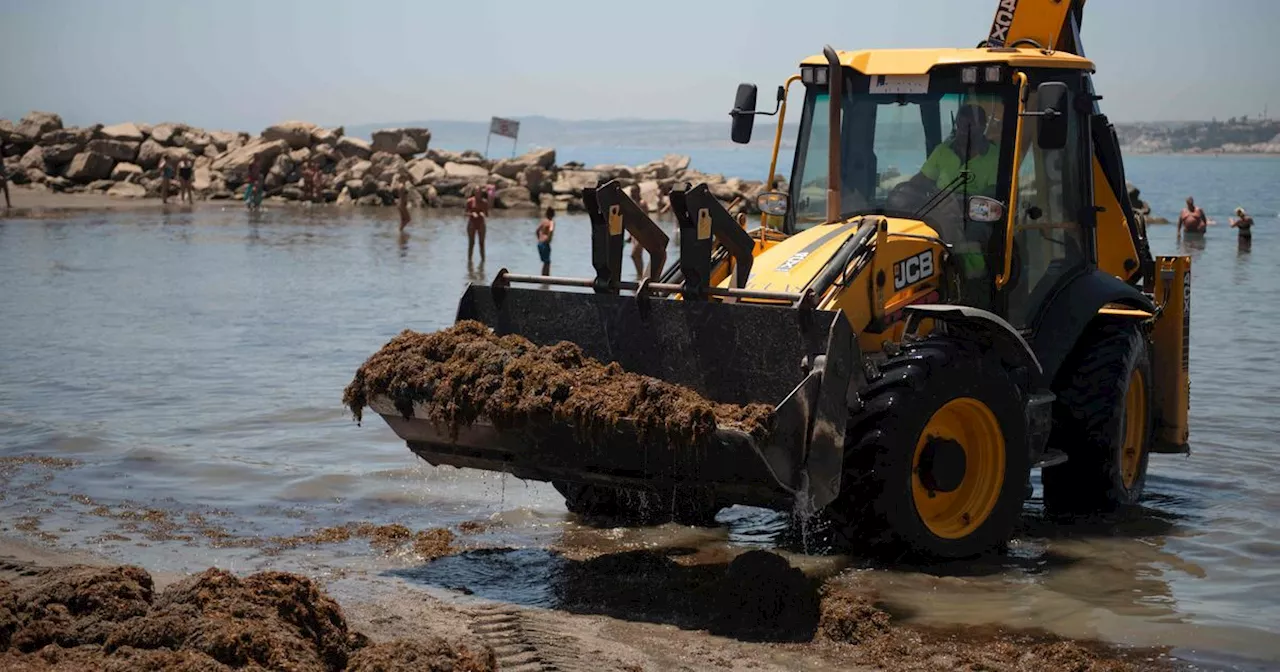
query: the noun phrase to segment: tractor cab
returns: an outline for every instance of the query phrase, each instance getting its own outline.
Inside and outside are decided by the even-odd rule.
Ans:
[[[1092,249],[1088,118],[1067,109],[1081,96],[1088,60],[1066,54],[1047,55],[1035,50],[970,49],[879,52],[841,52],[840,129],[831,133],[831,85],[828,65],[812,59],[803,62],[799,78],[805,92],[787,192],[763,195],[760,208],[780,219],[783,232],[792,236],[831,223],[828,211],[831,138],[838,138],[839,221],[867,215],[885,216],[897,228],[916,228],[922,222],[944,244],[957,267],[961,294],[955,301],[1001,314],[1018,328],[1028,328],[1036,309],[1059,281],[1097,261]],[[735,115],[736,124],[750,123],[751,115]]]

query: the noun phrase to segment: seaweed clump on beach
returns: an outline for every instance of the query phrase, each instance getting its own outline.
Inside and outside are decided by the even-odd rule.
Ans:
[[[1122,672],[1175,669],[1163,650],[1119,648],[1095,641],[1071,640],[1038,630],[1008,630],[987,626],[972,626],[948,628],[915,626],[897,623],[869,595],[856,589],[830,580],[821,589],[821,613],[818,628],[819,636],[830,642],[848,645],[852,663],[885,669],[929,671],[941,669],[986,670],[994,672],[1040,672],[1044,670],[1069,670],[1077,672]]]
[[[412,669],[480,672],[495,669],[496,659],[490,647],[433,638],[412,642],[371,643],[364,635],[349,629],[341,607],[308,578],[272,570],[240,578],[215,567],[183,580],[156,595],[150,574],[136,566],[106,568],[82,567],[48,569],[15,583],[0,581],[0,668],[23,670],[99,669],[104,670],[173,670],[285,669],[303,672]]]
[[[561,422],[578,428],[578,438],[599,445],[606,443],[625,425],[634,425],[642,439],[677,445],[703,445],[719,425],[735,428],[759,438],[768,434],[774,423],[774,409],[766,404],[735,405],[712,402],[688,388],[624,370],[616,363],[605,364],[586,356],[579,346],[565,341],[542,347],[518,335],[498,336],[480,322],[465,320],[437,332],[425,333],[404,330],[364,362],[344,391],[343,402],[360,422],[363,410],[374,397],[387,396],[405,418],[413,416],[415,404],[437,426],[446,427],[453,435],[482,416],[498,427],[536,429]]]

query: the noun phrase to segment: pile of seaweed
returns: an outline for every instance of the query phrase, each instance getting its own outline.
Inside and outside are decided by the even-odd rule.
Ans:
[[[414,406],[419,403],[430,421],[454,434],[483,416],[500,429],[519,428],[535,429],[561,423],[577,428],[578,439],[597,445],[605,444],[624,426],[634,425],[642,441],[653,440],[673,445],[703,445],[719,425],[735,428],[761,439],[773,428],[774,409],[766,404],[735,405],[712,402],[691,389],[623,370],[617,363],[605,364],[586,356],[578,345],[566,342],[541,347],[518,335],[498,336],[482,323],[466,320],[440,331],[425,333],[404,330],[363,363],[344,392],[343,401],[358,422],[371,398],[386,396],[406,418],[414,415]]]
[[[984,670],[994,672],[1041,672],[1045,670],[1069,670],[1075,672],[1135,672],[1139,670],[1176,670],[1165,649],[1124,649],[1096,641],[1066,639],[1041,630],[1009,630],[988,626],[972,626],[948,628],[915,627],[894,623],[892,617],[876,604],[872,596],[833,582],[822,586],[818,632],[827,641],[854,646],[848,650],[848,658],[853,663],[884,669],[927,672],[935,670]]]
[[[285,669],[300,672],[334,672],[344,670],[415,670],[479,672],[496,669],[494,650],[482,644],[449,642],[440,638],[372,644],[364,635],[348,629],[341,607],[307,578],[289,573],[269,571],[240,578],[214,567],[155,593],[151,575],[137,566],[51,568],[12,584],[0,579],[0,670],[180,670]]]

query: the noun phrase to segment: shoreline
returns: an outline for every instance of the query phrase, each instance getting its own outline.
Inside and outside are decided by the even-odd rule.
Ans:
[[[347,628],[372,644],[394,647],[397,640],[423,646],[437,638],[464,649],[492,651],[500,670],[521,662],[561,669],[639,670],[701,669],[767,670],[980,669],[1005,670],[1052,669],[1136,670],[1190,667],[1169,655],[1169,649],[1126,647],[1093,640],[1064,638],[1044,632],[977,625],[930,627],[900,624],[853,582],[807,578],[774,553],[750,550],[738,556],[711,591],[703,579],[688,588],[713,600],[688,606],[694,614],[657,616],[649,604],[635,603],[638,613],[626,613],[626,606],[538,608],[474,597],[465,587],[432,589],[378,572],[343,571],[332,577],[288,570],[289,580],[317,586],[320,605],[304,600],[295,604],[315,610],[333,598]],[[115,576],[129,567],[81,550],[52,550],[0,532],[0,599],[7,585],[18,589],[87,572],[95,576]],[[650,551],[589,556],[576,563],[592,568],[579,576],[586,594],[642,589],[634,584],[635,572],[653,571],[650,559],[629,570],[621,558]],[[142,568],[152,578],[158,605],[167,600],[165,591],[177,591],[215,570],[160,574]],[[56,643],[43,652],[7,653],[24,662],[67,655]],[[270,569],[230,573],[246,583],[275,571]],[[784,613],[769,612],[771,599],[785,601]],[[730,620],[705,615],[711,612],[735,614]],[[49,593],[66,596],[66,586]],[[10,660],[0,647],[0,663]],[[622,570],[630,579],[609,575]],[[188,643],[180,651],[200,646]]]

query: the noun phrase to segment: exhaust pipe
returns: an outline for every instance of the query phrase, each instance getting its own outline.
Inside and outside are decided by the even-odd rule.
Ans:
[[[829,109],[829,154],[827,200],[827,223],[833,223],[839,220],[841,212],[840,196],[842,182],[840,172],[841,161],[840,146],[841,129],[840,124],[842,105],[842,81],[841,70],[836,51],[829,45],[825,45],[823,51],[828,63]]]

